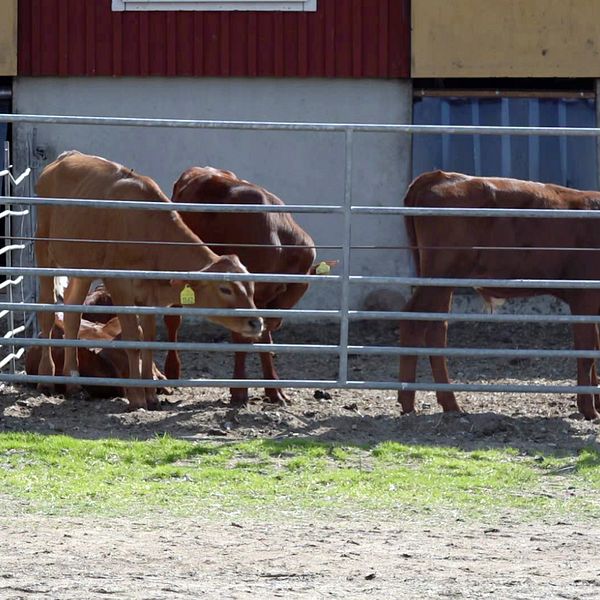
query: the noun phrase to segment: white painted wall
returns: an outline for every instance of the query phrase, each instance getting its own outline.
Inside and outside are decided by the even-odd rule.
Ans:
[[[39,114],[122,116],[243,120],[385,123],[411,123],[411,83],[393,80],[258,79],[130,78],[16,78],[13,107],[16,113]],[[72,148],[113,159],[155,178],[169,196],[179,174],[189,166],[207,164],[232,170],[242,177],[264,186],[290,204],[342,204],[344,191],[344,135],[340,133],[237,131],[85,126],[19,125],[14,128],[14,159],[18,167],[28,163],[38,171],[63,151]],[[353,204],[385,206],[400,206],[410,177],[410,136],[396,134],[354,134]],[[406,245],[403,218],[399,217],[355,217],[353,223],[353,245],[395,246],[389,250],[353,250],[351,265],[352,274],[405,275],[411,270],[407,252],[396,248]],[[340,216],[297,215],[297,220],[321,246],[342,244],[342,220]],[[340,301],[337,290],[324,284],[313,284],[301,307],[337,307]],[[386,305],[388,295],[366,287],[353,287],[351,307]],[[318,250],[319,259],[340,258],[340,251],[325,248]],[[405,294],[407,289],[398,287],[397,291]]]

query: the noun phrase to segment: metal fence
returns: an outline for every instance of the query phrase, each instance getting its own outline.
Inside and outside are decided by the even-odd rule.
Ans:
[[[395,381],[391,372],[389,381],[367,381],[350,379],[348,373],[348,356],[353,355],[433,355],[487,357],[600,357],[600,351],[544,350],[465,348],[405,348],[394,346],[349,345],[349,322],[363,319],[449,321],[600,323],[600,316],[443,313],[420,313],[401,311],[373,311],[351,310],[349,304],[349,287],[356,284],[423,285],[432,286],[558,289],[563,288],[600,289],[600,280],[481,279],[459,279],[350,275],[353,217],[366,214],[419,215],[508,216],[526,218],[600,218],[600,211],[471,209],[450,209],[356,206],[352,200],[352,147],[354,132],[429,134],[576,136],[600,136],[600,128],[508,127],[259,122],[0,114],[0,122],[114,126],[171,127],[214,129],[334,132],[345,136],[345,189],[342,203],[328,206],[308,205],[262,206],[177,204],[177,211],[218,212],[312,212],[338,214],[343,222],[342,260],[339,275],[285,275],[206,273],[183,273],[179,271],[152,271],[80,269],[47,269],[6,265],[0,272],[10,277],[68,275],[66,276],[158,279],[185,278],[191,280],[251,280],[259,282],[301,282],[313,285],[335,285],[339,287],[340,309],[331,310],[208,309],[164,307],[110,307],[113,313],[200,315],[249,315],[334,320],[339,323],[339,344],[214,344],[111,341],[59,340],[41,340],[31,337],[17,339],[21,348],[37,345],[91,347],[171,349],[204,351],[289,352],[315,353],[338,356],[338,376],[334,379],[281,379],[277,386],[300,388],[394,389],[399,390],[543,392],[598,392],[596,387],[552,385],[517,385],[406,383]],[[172,210],[173,206],[154,203],[26,197],[2,197],[8,211],[14,205],[64,204],[122,209]],[[22,373],[0,373],[0,380],[12,382],[61,383],[76,381],[82,384],[144,386],[164,386],[164,382],[139,379],[28,376]],[[273,381],[260,379],[181,379],[167,381],[167,385],[195,387],[273,387]],[[15,312],[66,311],[81,312],[83,307],[78,305],[46,305],[9,300],[0,304],[0,311]],[[106,312],[106,307],[86,307],[85,312]]]
[[[0,213],[0,218],[4,225],[4,243],[0,251],[6,267],[11,268],[17,264],[22,264],[22,259],[26,244],[20,243],[13,243],[13,227],[18,219],[22,231],[24,217],[31,215],[29,209],[14,210],[11,205],[10,198],[13,192],[30,174],[29,167],[20,175],[15,177],[12,172],[12,168],[9,143],[4,141],[2,167],[0,171],[0,187],[4,193],[5,207]],[[16,324],[15,310],[3,308],[0,311],[0,319],[7,319],[7,326],[2,328],[4,343],[8,350],[7,355],[0,358],[0,370],[7,366],[10,373],[14,374],[16,370],[16,362],[24,353],[24,347],[17,349],[14,344],[9,341],[26,330],[26,318],[24,314],[19,325]],[[16,274],[14,278],[9,275],[0,285],[0,291],[6,298],[9,304],[13,304],[16,297],[20,296],[22,302],[24,302],[23,285],[24,275]]]

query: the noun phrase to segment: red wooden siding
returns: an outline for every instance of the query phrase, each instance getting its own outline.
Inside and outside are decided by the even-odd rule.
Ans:
[[[111,12],[111,0],[20,0],[18,19],[18,73],[27,76],[141,76],[306,77],[407,78],[410,72],[410,22],[409,0],[317,0],[317,12]]]

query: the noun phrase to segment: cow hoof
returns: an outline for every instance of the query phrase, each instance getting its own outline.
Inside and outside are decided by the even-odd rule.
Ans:
[[[595,420],[599,416],[595,406],[595,397],[587,397],[577,397],[577,404],[579,412],[583,415],[586,420]]]
[[[67,396],[73,396],[78,394],[81,393],[82,389],[83,389],[81,385],[73,383],[74,384],[66,384],[65,387],[65,392]]]
[[[90,394],[84,389],[78,385],[66,385],[65,396],[66,397],[77,402],[82,401],[90,401]]]
[[[249,403],[248,389],[244,389],[240,390],[236,389],[231,390],[230,403],[229,401],[230,406],[238,408],[247,406]]]
[[[160,402],[157,397],[153,397],[155,398],[146,398],[146,400],[147,410],[152,411],[157,411],[161,410],[161,406]]]
[[[244,408],[248,406],[249,404],[249,400],[237,399],[231,398],[229,402],[229,406],[233,408]]]
[[[583,415],[585,419],[589,421],[593,421],[599,418],[600,418],[600,414],[594,410],[595,411],[580,411]]]
[[[283,391],[279,389],[266,389],[263,399],[264,402],[286,406],[289,404],[289,399]]]
[[[399,401],[401,415],[414,414],[415,412],[415,405],[413,404],[407,404],[400,402]]]
[[[463,412],[461,408],[457,405],[453,405],[447,406],[449,405],[443,405],[442,407],[443,413],[459,413]]]
[[[53,384],[45,383],[38,383],[37,386],[37,391],[45,395],[50,396],[54,394],[54,386]]]

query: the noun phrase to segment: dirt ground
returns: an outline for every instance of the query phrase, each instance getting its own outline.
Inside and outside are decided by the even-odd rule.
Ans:
[[[21,516],[0,520],[0,597],[4,599],[50,598],[64,600],[76,598],[162,599],[315,598],[416,598],[591,599],[600,597],[600,578],[598,558],[600,528],[561,522],[529,525],[515,524],[508,518],[496,527],[460,523],[418,522],[383,523],[369,521],[367,515],[339,515],[332,523],[287,520],[283,523],[242,523],[226,518],[222,523],[182,520],[153,523],[137,518],[107,522],[88,519],[64,519]]]
[[[341,514],[326,523],[291,517],[282,523],[237,522],[226,514],[220,522],[185,519],[155,523],[137,515],[117,521],[30,516],[8,499],[0,507],[0,598],[314,598],[370,597],[425,598],[600,598],[600,528],[588,523],[552,521],[522,523],[515,514],[499,515],[499,525],[466,523],[449,514],[445,522],[407,515],[401,522],[373,521],[369,514]],[[304,438],[349,443],[372,443],[389,440],[466,448],[514,447],[528,453],[555,451],[574,456],[583,446],[600,446],[600,424],[580,419],[573,395],[458,393],[464,414],[442,415],[432,393],[418,394],[418,414],[401,416],[393,391],[329,390],[329,395],[307,390],[287,390],[291,401],[283,407],[265,401],[256,389],[249,407],[235,410],[228,405],[228,390],[209,388],[185,388],[163,397],[163,410],[127,412],[124,399],[77,401],[58,396],[46,397],[25,386],[4,386],[0,395],[0,429],[61,433],[84,438],[112,437],[143,439],[165,432],[186,439]],[[571,384],[575,378],[575,360],[452,358],[449,368],[454,381]],[[505,325],[478,323],[451,325],[450,346],[570,348],[570,329],[561,325]],[[282,378],[335,378],[337,365],[330,356],[280,355],[277,363]],[[184,377],[230,377],[233,358],[217,353],[182,354]],[[395,380],[398,360],[390,357],[350,357],[350,374],[355,380]],[[386,321],[352,324],[349,342],[368,345],[396,345],[394,325]],[[332,325],[309,328],[288,322],[276,336],[278,342],[335,343],[338,330]],[[206,323],[186,323],[180,339],[187,341],[227,340],[227,333]],[[250,361],[249,376],[260,376],[256,358]],[[422,360],[421,381],[430,377]]]

